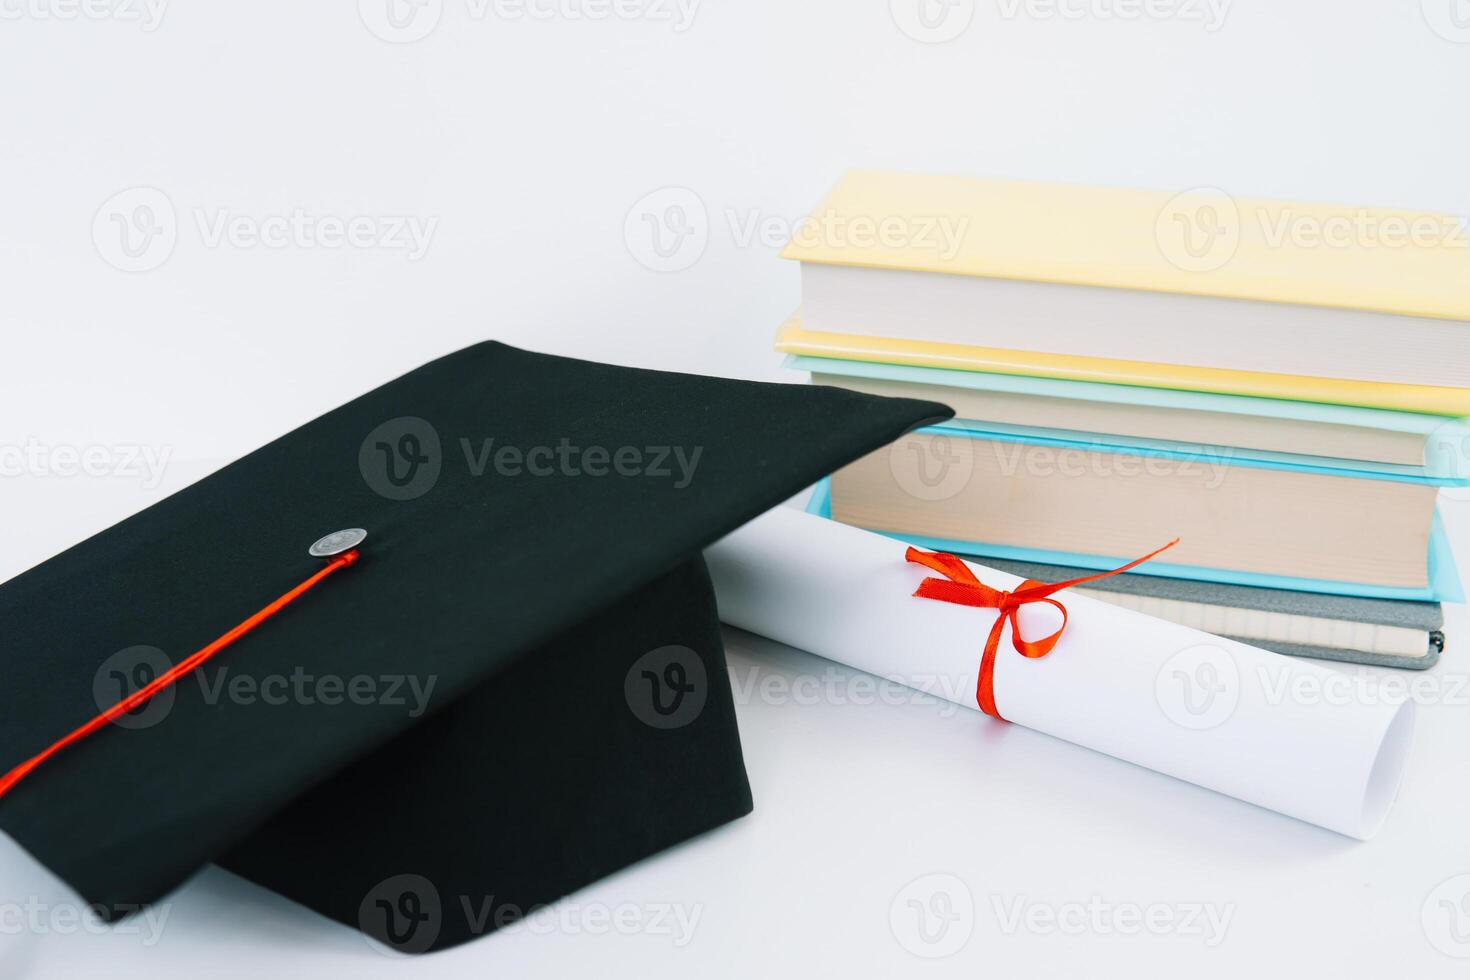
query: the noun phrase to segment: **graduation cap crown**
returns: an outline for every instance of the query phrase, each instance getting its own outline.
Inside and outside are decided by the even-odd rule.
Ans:
[[[433,950],[477,936],[636,860],[746,813],[751,807],[703,547],[844,464],[950,412],[941,405],[820,388],[721,380],[589,363],[483,343],[430,363],[304,426],[0,587],[5,709],[0,714],[0,772],[9,771],[323,568],[306,545],[336,529],[366,528],[358,563],[274,614],[164,691],[33,770],[0,801],[0,827],[107,915],[123,915],[161,897],[211,860],[406,952]],[[481,896],[492,896],[512,914],[462,916]]]

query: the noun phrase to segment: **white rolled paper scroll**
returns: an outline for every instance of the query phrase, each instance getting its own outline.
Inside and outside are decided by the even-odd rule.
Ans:
[[[1068,626],[1050,656],[1026,660],[1012,648],[1008,625],[998,653],[993,686],[998,709],[1006,720],[1358,839],[1368,839],[1380,829],[1400,785],[1414,724],[1413,704],[1340,696],[1342,675],[1321,665],[1279,655],[1064,591],[1055,595],[1069,610]],[[996,618],[995,610],[962,606],[912,596],[921,580],[936,573],[904,559],[906,545],[889,538],[787,508],[777,508],[710,547],[706,554],[723,622],[978,710],[975,688],[984,641]],[[1024,636],[1037,639],[1055,630],[1060,616],[1045,605],[1027,605],[1018,614]],[[1021,584],[1015,576],[970,563],[982,583],[1007,591]]]

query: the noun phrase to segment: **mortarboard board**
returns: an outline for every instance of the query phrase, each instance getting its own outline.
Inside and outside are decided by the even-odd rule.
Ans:
[[[0,587],[0,667],[6,680],[0,723],[0,773],[20,764],[323,567],[307,546],[329,531],[365,528],[360,557],[157,697],[47,761],[0,798],[0,828],[110,918],[160,899],[210,861],[408,952],[445,948],[489,931],[635,861],[747,813],[751,807],[713,597],[700,549],[844,464],[950,412],[936,403],[869,397],[837,389],[722,380],[594,364],[484,343],[432,362],[306,425]]]

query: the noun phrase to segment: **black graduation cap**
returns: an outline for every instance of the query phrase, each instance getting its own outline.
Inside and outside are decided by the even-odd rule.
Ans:
[[[721,380],[589,363],[484,343],[433,362],[304,426],[0,587],[0,773],[8,772],[324,568],[307,547],[330,531],[366,529],[360,556],[173,686],[37,767],[0,799],[0,828],[110,918],[156,901],[211,861],[407,952],[446,948],[503,925],[626,865],[745,814],[752,808],[703,547],[841,466],[950,411],[935,403],[870,397],[831,388]]]

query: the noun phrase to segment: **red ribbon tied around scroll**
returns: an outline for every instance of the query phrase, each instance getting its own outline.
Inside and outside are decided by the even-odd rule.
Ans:
[[[994,671],[1000,638],[1008,620],[1011,626],[1012,644],[1017,652],[1028,659],[1040,659],[1051,653],[1067,627],[1067,609],[1052,595],[1062,590],[1126,572],[1146,562],[1179,543],[1177,538],[1153,552],[1110,571],[1051,584],[1026,579],[1015,591],[998,590],[980,582],[968,565],[952,554],[926,552],[911,547],[907,549],[905,560],[923,565],[942,574],[945,578],[925,578],[913,596],[961,605],[997,609],[998,614],[985,644],[977,685],[976,701],[983,712],[1004,721],[996,706],[994,691]],[[1038,640],[1027,640],[1022,637],[1018,617],[1019,608],[1030,603],[1047,603],[1061,612],[1062,622],[1054,632]]]

